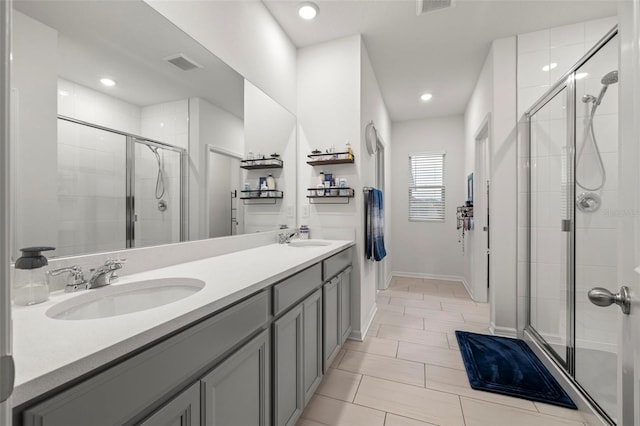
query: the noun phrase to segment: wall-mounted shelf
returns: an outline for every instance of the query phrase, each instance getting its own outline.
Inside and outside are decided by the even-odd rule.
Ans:
[[[244,190],[243,189],[241,198],[246,205],[248,200],[252,204],[275,204],[277,200],[283,198],[283,192],[278,190]]]
[[[355,193],[353,188],[345,187],[329,187],[324,189],[308,188],[308,193],[307,197],[311,204],[348,204],[351,198],[353,198]]]
[[[263,159],[243,160],[240,161],[240,167],[244,169],[250,170],[255,169],[266,169],[283,168],[283,161],[279,158],[261,158]]]
[[[354,155],[347,152],[337,152],[339,153],[312,154],[306,155],[310,160],[307,161],[307,164],[314,166],[326,165],[339,164],[350,164],[354,163]]]

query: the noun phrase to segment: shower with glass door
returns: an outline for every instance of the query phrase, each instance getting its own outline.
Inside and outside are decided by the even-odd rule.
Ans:
[[[593,404],[603,417],[614,423],[617,409],[617,354],[616,323],[619,313],[614,307],[602,308],[608,296],[591,289],[617,282],[617,226],[616,221],[618,141],[618,43],[617,29],[613,29],[540,99],[525,114],[529,137],[528,222],[528,317],[525,331],[556,363],[571,381]]]
[[[186,240],[186,150],[160,142],[59,115],[58,120],[58,200],[62,213],[58,222],[59,242],[56,255],[73,255],[178,242]]]

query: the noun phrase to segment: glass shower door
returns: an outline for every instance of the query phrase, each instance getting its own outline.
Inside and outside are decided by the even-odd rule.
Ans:
[[[563,86],[541,107],[530,116],[530,286],[530,326],[550,351],[565,368],[569,368],[571,340],[570,292],[571,272],[568,268],[571,242],[570,229],[571,207],[568,202],[571,163],[569,160],[571,151],[567,123],[567,86]]]
[[[182,200],[183,196],[182,183],[182,154],[180,150],[160,145],[149,141],[138,139],[133,139],[133,152],[134,160],[132,164],[133,172],[132,193],[133,201],[133,246],[137,247],[173,243],[182,241]]]
[[[618,271],[618,220],[624,212],[618,209],[618,91],[617,77],[618,57],[618,36],[605,45],[576,71],[576,143],[575,282],[575,378],[609,417],[615,418],[617,399],[617,369],[618,348],[617,331],[620,310],[613,307],[603,308],[590,303],[587,294],[592,287],[604,287],[616,294],[619,288]]]

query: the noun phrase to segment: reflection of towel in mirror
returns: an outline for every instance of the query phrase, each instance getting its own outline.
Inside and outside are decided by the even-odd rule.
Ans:
[[[377,189],[371,189],[368,193],[366,202],[365,221],[365,251],[367,259],[372,259],[376,261],[381,261],[386,255],[386,250],[384,244],[384,222],[383,199],[382,192]]]

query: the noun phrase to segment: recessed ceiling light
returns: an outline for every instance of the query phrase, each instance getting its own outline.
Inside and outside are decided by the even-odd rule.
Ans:
[[[432,99],[433,95],[430,93],[425,93],[421,95],[420,99],[425,102],[426,102]]]
[[[100,81],[103,85],[110,87],[115,86],[116,84],[116,83],[113,79],[107,78],[101,78]]]
[[[580,73],[576,73],[575,75],[575,79],[578,80],[579,80],[588,76],[588,73],[584,72]]]
[[[557,67],[558,64],[556,63],[551,63],[547,65],[546,65],[541,69],[546,72],[547,72]]]
[[[319,8],[315,3],[311,2],[301,2],[298,9],[298,13],[301,18],[307,20],[311,20],[315,18],[319,12]]]

